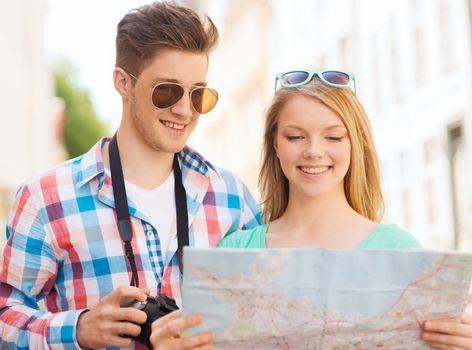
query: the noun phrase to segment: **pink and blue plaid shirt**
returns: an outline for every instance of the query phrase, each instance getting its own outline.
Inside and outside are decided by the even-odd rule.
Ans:
[[[96,305],[102,298],[121,285],[129,285],[131,274],[117,227],[114,200],[110,177],[105,173],[102,158],[102,148],[110,139],[102,139],[85,155],[64,163],[23,185],[18,193],[7,223],[7,242],[3,252],[0,276],[0,342],[3,349],[79,349],[76,337],[76,322],[81,312]],[[260,211],[249,191],[231,172],[214,167],[199,154],[187,147],[180,154],[183,182],[186,189],[189,215],[189,238],[191,246],[204,247],[214,247],[225,234],[244,228],[252,228],[260,223]],[[162,260],[158,233],[154,227],[148,223],[145,216],[129,201],[130,211],[134,234],[132,243],[139,275],[140,287],[149,287],[152,295],[163,294],[175,298],[180,304],[180,273],[176,256],[177,245],[175,217],[166,261]],[[37,302],[44,298],[47,311],[41,310]],[[136,343],[134,349],[144,348]]]

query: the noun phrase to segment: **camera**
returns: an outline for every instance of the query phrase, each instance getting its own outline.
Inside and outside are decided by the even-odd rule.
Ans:
[[[151,334],[151,324],[156,320],[162,317],[175,310],[179,309],[174,299],[169,298],[165,295],[161,295],[155,297],[147,296],[147,300],[143,302],[138,301],[134,300],[127,300],[120,305],[123,307],[130,307],[138,309],[146,313],[147,317],[146,322],[141,325],[141,333],[136,337],[126,336],[145,345],[150,349],[152,349],[149,338]]]

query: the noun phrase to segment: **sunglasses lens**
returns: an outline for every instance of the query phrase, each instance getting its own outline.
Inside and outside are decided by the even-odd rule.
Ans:
[[[180,85],[168,83],[164,83],[156,86],[153,91],[152,96],[152,101],[155,106],[159,108],[167,108],[173,105],[179,101],[182,97],[184,93],[184,89]]]
[[[282,85],[288,86],[291,85],[295,85],[300,84],[304,82],[308,79],[310,73],[306,72],[298,71],[296,72],[291,72],[284,74],[281,78]]]
[[[343,85],[348,86],[350,82],[350,78],[349,75],[343,72],[335,71],[327,71],[322,74],[324,79],[329,83],[337,85]]]
[[[192,103],[195,109],[198,113],[203,114],[210,112],[215,106],[218,100],[218,95],[216,91],[209,88],[205,88],[197,88],[193,90],[191,95]]]

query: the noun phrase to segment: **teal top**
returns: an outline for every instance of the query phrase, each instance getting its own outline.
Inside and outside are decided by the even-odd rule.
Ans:
[[[374,230],[356,249],[412,249],[421,248],[420,242],[408,232],[393,224],[388,225],[382,224],[378,224]],[[239,230],[225,236],[218,245],[218,247],[230,248],[266,248],[266,235],[269,225],[268,223],[267,223],[248,230]]]

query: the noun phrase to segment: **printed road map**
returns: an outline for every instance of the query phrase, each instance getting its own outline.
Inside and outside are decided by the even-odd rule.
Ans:
[[[419,339],[421,322],[428,319],[447,318],[459,318],[467,302],[472,272],[472,255],[421,251],[364,250],[348,251],[338,251],[322,249],[199,249],[186,247],[184,253],[184,274],[182,296],[184,315],[198,313],[204,316],[204,323],[187,333],[194,334],[209,330],[216,332],[215,349],[318,349],[322,350],[367,349],[429,349],[428,345]]]

